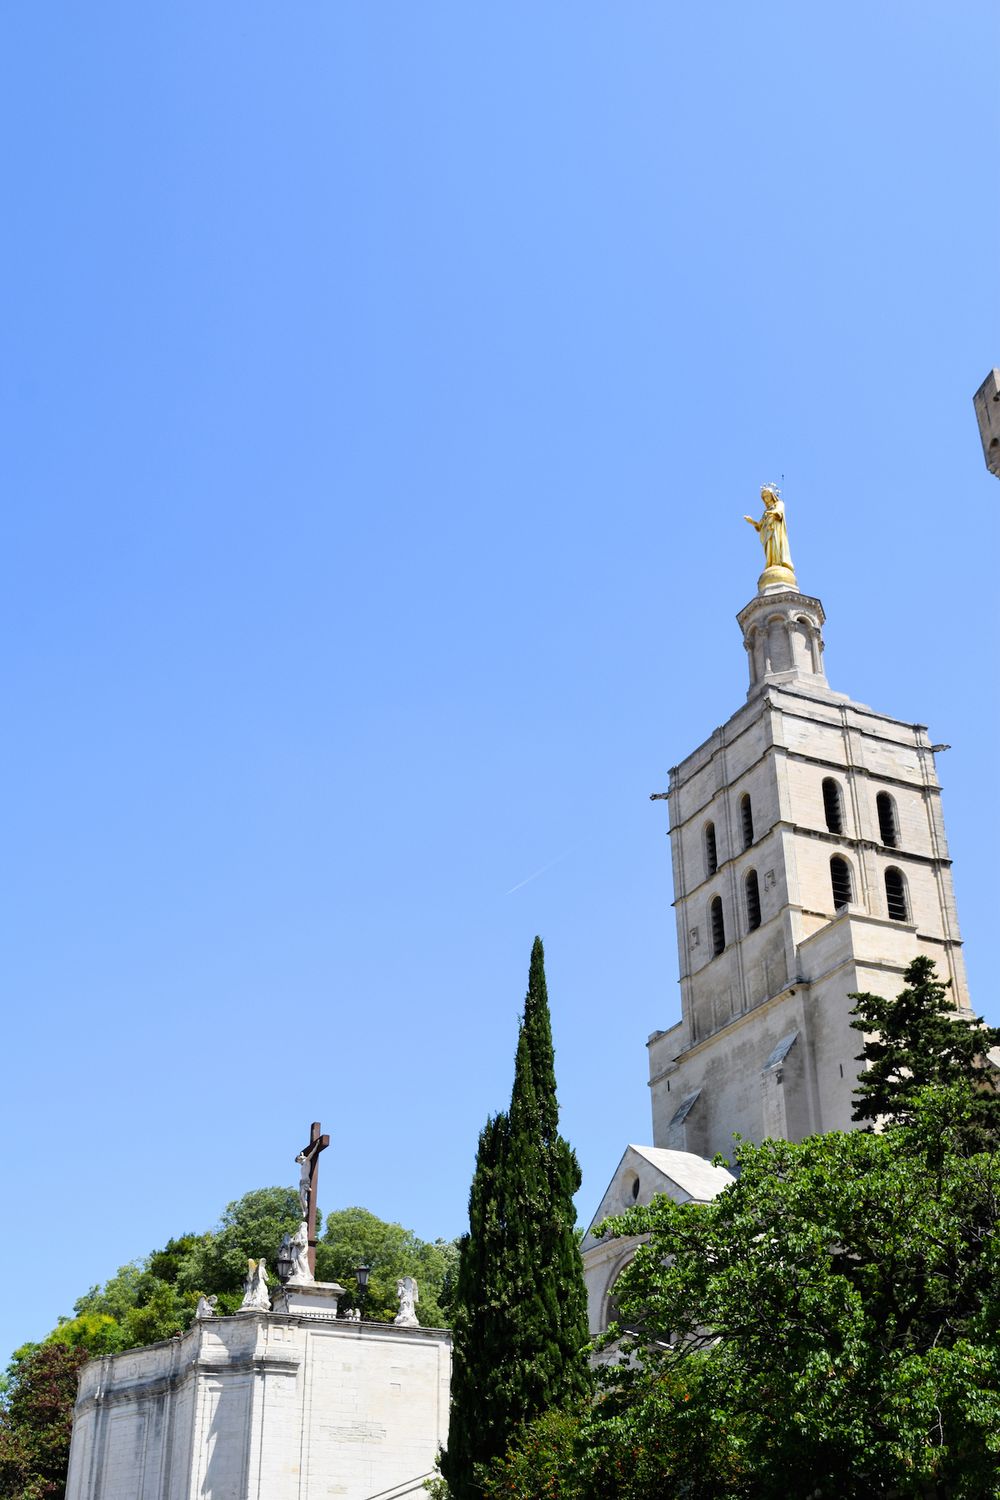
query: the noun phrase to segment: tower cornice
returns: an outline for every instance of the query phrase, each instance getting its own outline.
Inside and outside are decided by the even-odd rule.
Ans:
[[[797,590],[788,588],[766,593],[758,593],[743,608],[736,617],[738,622],[745,632],[749,621],[756,615],[763,611],[771,612],[785,608],[804,607],[817,617],[819,626],[824,624],[826,618],[822,603],[817,597],[807,595]]]

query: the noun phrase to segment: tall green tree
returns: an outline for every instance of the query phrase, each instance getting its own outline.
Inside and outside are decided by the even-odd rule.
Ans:
[[[904,975],[906,987],[893,1000],[867,992],[854,992],[849,998],[856,1000],[851,1026],[866,1036],[863,1049],[857,1060],[866,1064],[858,1083],[854,1121],[874,1123],[878,1119],[901,1124],[913,1122],[915,1101],[926,1086],[946,1087],[961,1086],[970,1092],[972,1104],[966,1139],[974,1149],[1000,1144],[1000,1098],[983,1066],[985,1055],[1000,1044],[1000,1028],[986,1027],[979,1018],[956,1017],[956,1007],[949,994],[952,983],[939,981],[933,960],[921,954],[911,962]]]
[[[817,1500],[984,1500],[1000,1493],[1000,1152],[969,1153],[963,1139],[972,1106],[968,1089],[928,1089],[913,1102],[914,1122],[879,1134],[857,1131],[738,1147],[739,1178],[712,1202],[677,1204],[665,1194],[603,1226],[604,1232],[641,1241],[615,1286],[621,1319],[609,1332],[611,1362],[603,1369],[597,1403],[521,1429],[507,1454],[483,1475],[486,1500],[726,1500],[785,1500],[791,1493]]]
[[[520,1025],[510,1110],[488,1120],[481,1134],[470,1198],[468,1235],[462,1240],[456,1295],[451,1419],[447,1452],[442,1455],[441,1469],[454,1500],[470,1500],[482,1494],[478,1467],[504,1454],[514,1431],[544,1411],[575,1403],[588,1389],[586,1301],[572,1199],[582,1180],[575,1154],[559,1133],[553,1046],[541,939],[534,939],[523,1018]]]

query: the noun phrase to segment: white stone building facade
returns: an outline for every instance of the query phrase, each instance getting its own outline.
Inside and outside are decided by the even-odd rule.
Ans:
[[[184,1336],[88,1363],[81,1372],[65,1500],[331,1500],[396,1500],[419,1496],[447,1435],[451,1336],[439,1330],[355,1322],[311,1315],[261,1312],[205,1319]]]

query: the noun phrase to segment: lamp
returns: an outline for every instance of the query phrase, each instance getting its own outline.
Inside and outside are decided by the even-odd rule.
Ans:
[[[359,1312],[363,1321],[370,1268],[367,1264],[361,1264],[354,1269],[359,1293]]]

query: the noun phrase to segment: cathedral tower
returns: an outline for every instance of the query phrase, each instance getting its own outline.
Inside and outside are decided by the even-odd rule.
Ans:
[[[906,966],[920,952],[933,958],[963,1012],[968,1000],[934,752],[923,725],[902,722],[830,689],[825,675],[822,603],[797,589],[778,491],[766,488],[764,517],[754,524],[764,545],[766,565],[755,596],[737,616],[747,653],[749,686],[746,704],[670,772],[668,799],[681,990],[681,1021],[648,1039],[654,1146],[704,1155],[731,1154],[733,1131],[755,1142],[769,1136],[798,1140],[813,1132],[850,1128],[860,1037],[849,1026],[852,990],[897,995]]]

